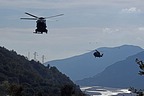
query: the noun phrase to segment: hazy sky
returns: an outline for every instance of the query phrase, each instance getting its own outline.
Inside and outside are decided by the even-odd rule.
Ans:
[[[101,47],[114,47],[119,46],[125,44],[136,45],[144,48],[144,8],[143,3],[144,5],[144,0],[0,0],[0,41],[0,46],[3,46],[11,50],[13,49],[19,53],[26,56],[30,53],[31,58],[33,58],[33,53],[36,52],[38,53],[37,59],[38,57],[39,61],[43,54],[45,55],[46,61],[65,58],[88,52],[88,50],[92,50]],[[35,21],[20,20],[21,17],[30,17],[23,13],[25,12],[29,12],[35,15],[42,16],[48,16],[55,15],[63,13],[65,15],[60,17],[54,18],[47,20],[47,24],[49,32],[48,34],[32,34],[35,29]]]

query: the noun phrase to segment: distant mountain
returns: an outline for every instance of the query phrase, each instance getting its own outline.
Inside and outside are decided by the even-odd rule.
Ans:
[[[40,63],[33,60],[29,61],[26,57],[19,55],[14,51],[10,51],[3,47],[0,47],[0,96],[8,96],[6,95],[15,96],[61,96],[61,92],[62,93],[64,94],[69,92],[70,94],[72,93],[78,96],[77,94],[82,94],[80,90],[67,76],[63,74],[55,67],[48,66],[46,67]],[[68,94],[67,96],[69,96]],[[66,89],[68,90],[65,90]]]
[[[108,66],[118,61],[123,60],[127,57],[135,54],[139,52],[143,51],[143,49],[137,46],[129,45],[125,45],[121,46],[112,48],[104,47],[96,49],[98,50],[104,54],[102,58],[95,58],[93,55],[93,51],[77,56],[76,56],[69,58],[59,60],[55,60],[47,62],[46,65],[49,64],[53,66],[55,66],[62,72],[66,74],[73,80],[78,80],[89,77],[96,75],[96,74],[101,72]]]
[[[116,87],[122,88],[126,87],[125,88],[131,87],[130,86],[138,88],[144,88],[144,84],[143,86],[144,81],[144,77],[139,75],[139,73],[138,75],[140,69],[139,68],[135,61],[136,58],[139,58],[140,60],[144,60],[144,51],[142,52],[141,52],[135,55],[129,57],[124,60],[117,62],[113,64],[108,67],[102,72],[94,76],[95,77],[88,78],[81,80],[77,81],[76,83],[81,85],[82,86],[92,86],[90,85],[95,86],[93,85],[99,86]]]

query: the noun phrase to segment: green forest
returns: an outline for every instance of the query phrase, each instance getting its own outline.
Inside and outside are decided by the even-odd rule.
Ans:
[[[7,96],[5,95],[14,96],[85,96],[81,91],[78,85],[74,84],[67,76],[59,71],[56,67],[52,66],[47,66],[47,67],[43,65],[38,61],[34,61],[34,60],[29,61],[26,57],[18,54],[13,50],[9,50],[3,47],[0,47],[0,96]]]

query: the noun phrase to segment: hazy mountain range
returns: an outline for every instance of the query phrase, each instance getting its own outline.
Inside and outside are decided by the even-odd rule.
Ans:
[[[102,58],[95,58],[93,55],[94,51],[88,52],[78,56],[76,56],[69,58],[59,60],[55,60],[47,62],[46,65],[49,64],[53,66],[55,66],[62,72],[68,76],[73,80],[79,80],[90,77],[94,76],[99,73],[101,72],[107,67],[119,61],[125,60],[128,57],[136,54],[142,51],[143,51],[143,49],[137,46],[129,45],[122,45],[124,46],[112,47],[114,48],[106,47],[98,48],[99,51],[104,54]]]
[[[138,58],[141,60],[143,60],[144,56],[144,51],[142,52],[141,52],[135,55],[131,56],[130,56],[124,60],[117,62],[113,64],[108,67],[102,72],[90,78],[88,78],[81,80],[77,81],[77,84],[84,85],[84,86],[89,85],[89,86],[93,85],[91,86],[97,85],[98,87],[98,85],[102,86],[117,87],[121,88],[124,87],[128,87],[132,86],[138,88],[144,88],[143,84],[144,78],[144,77],[139,75],[138,73],[140,69],[138,65],[136,64],[135,59]]]

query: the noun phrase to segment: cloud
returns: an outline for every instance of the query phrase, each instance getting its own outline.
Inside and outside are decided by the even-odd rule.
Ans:
[[[119,29],[111,28],[106,27],[108,28],[104,28],[103,27],[102,32],[111,34],[112,33],[121,31]]]
[[[100,4],[99,0],[95,1],[95,0],[86,1],[88,0],[42,0],[44,1],[38,0],[13,0],[13,2],[10,1],[12,0],[1,0],[0,2],[0,6],[3,7],[11,7],[16,8],[14,7],[19,8],[17,7],[22,8],[36,8],[43,9],[47,8],[45,9],[61,8],[70,8],[77,7],[88,6],[86,5],[90,6],[91,5]]]
[[[121,13],[141,13],[142,12],[141,9],[139,9],[135,7],[130,7],[132,8],[125,8],[121,10]]]
[[[143,33],[144,27],[139,28],[138,32],[141,30],[139,34],[136,32],[132,26],[138,26],[138,23],[141,27],[143,23],[141,15],[136,16],[132,16],[127,13],[141,13],[143,9],[143,1],[135,0],[96,0],[13,0],[11,3],[11,0],[0,0],[0,5],[1,15],[2,19],[0,24],[1,30],[0,28],[1,36],[0,34],[1,40],[0,44],[5,46],[11,49],[14,49],[20,53],[25,54],[30,51],[32,52],[36,51],[42,54],[47,55],[48,59],[64,58],[73,55],[79,54],[85,52],[85,49],[94,49],[95,47],[108,46],[113,46],[121,44],[138,44],[143,46],[144,44],[134,38],[143,38]],[[35,28],[35,21],[22,21],[18,18],[27,16],[23,13],[26,11],[32,13],[32,14],[48,16],[51,14],[64,13],[65,15],[61,17],[58,22],[48,22],[49,34],[45,34],[41,35],[33,34],[32,32]],[[89,42],[99,42],[95,44],[89,44]],[[125,30],[121,28],[121,25],[124,26]],[[121,11],[121,14],[116,14],[119,12]],[[130,30],[129,28],[125,26],[130,26]],[[59,48],[59,50],[56,49]]]
[[[11,7],[9,6],[16,8],[14,7],[19,8],[17,7],[24,8],[45,8],[49,9],[54,8],[67,8],[78,7],[93,6],[101,6],[101,5],[105,6],[109,5],[108,6],[114,5],[116,6],[120,4],[121,5],[122,5],[129,1],[130,2],[131,0],[130,1],[128,0],[124,1],[126,0],[120,0],[114,1],[116,0],[41,0],[43,1],[39,0],[13,0],[13,2],[10,1],[12,0],[0,0],[0,6],[3,7],[1,6],[6,7]],[[118,3],[121,2],[123,3]]]
[[[123,8],[129,5],[134,6],[138,6],[143,8],[143,5],[144,1],[136,0],[41,0],[43,1],[39,0],[13,0],[13,2],[10,1],[12,0],[0,0],[0,6],[1,6],[0,8],[2,9],[11,7],[12,8],[20,9],[18,8],[30,9],[61,9],[76,8],[80,8],[87,7],[85,8],[92,7],[99,8],[103,7],[104,8],[109,7],[107,8],[116,7],[114,8],[113,9],[121,7]],[[132,7],[132,8],[133,9],[129,8],[122,9],[122,11],[126,11],[131,12],[138,11],[137,9],[135,10],[136,7]]]
[[[138,30],[140,31],[144,31],[144,27],[139,27]]]

